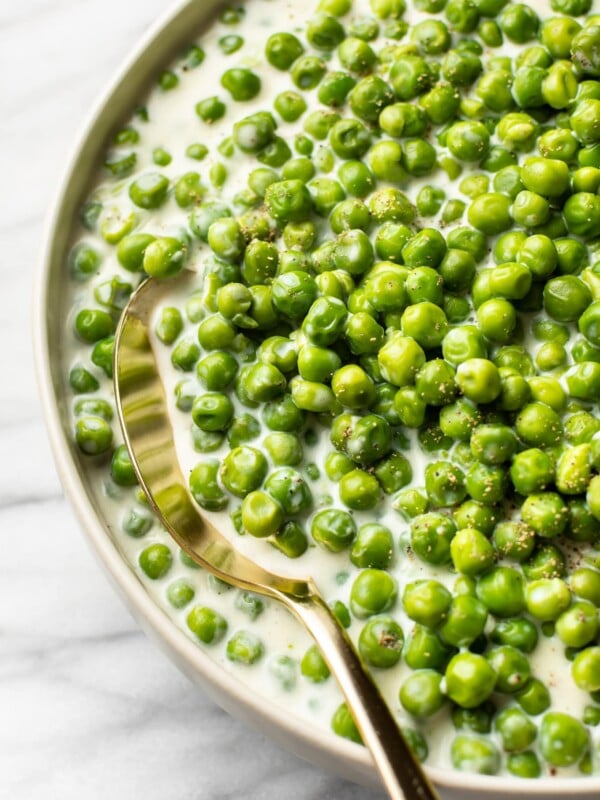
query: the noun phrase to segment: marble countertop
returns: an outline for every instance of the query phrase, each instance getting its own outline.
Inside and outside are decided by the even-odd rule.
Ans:
[[[33,373],[30,322],[31,289],[42,225],[75,134],[99,91],[146,27],[167,8],[167,0],[24,0],[0,5],[0,139],[2,143],[0,237],[0,329],[3,341],[0,415],[0,527],[3,550],[0,567],[0,797],[12,800],[90,800],[109,796],[115,800],[176,800],[242,798],[253,800],[284,797],[288,800],[374,800],[383,797],[349,784],[295,758],[225,714],[175,669],[138,629],[93,558],[61,490],[47,442]]]

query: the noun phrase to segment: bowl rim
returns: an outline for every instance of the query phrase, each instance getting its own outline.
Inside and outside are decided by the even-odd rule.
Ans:
[[[380,783],[371,758],[366,748],[305,724],[298,725],[298,720],[270,698],[252,693],[247,685],[234,674],[222,669],[211,656],[196,645],[153,600],[118,550],[92,506],[60,415],[59,394],[54,388],[51,366],[53,358],[49,344],[48,298],[59,226],[76,172],[81,167],[84,148],[93,138],[100,119],[112,117],[110,107],[118,88],[124,85],[144,55],[181,25],[183,18],[197,16],[198,25],[211,17],[211,10],[216,10],[224,0],[177,0],[144,31],[107,82],[81,125],[69,152],[61,177],[45,218],[38,257],[33,276],[33,351],[39,398],[56,468],[66,496],[78,519],[88,543],[112,580],[123,600],[146,633],[166,647],[167,653],[191,677],[200,681],[207,692],[230,713],[265,731],[274,727],[285,733],[283,745],[302,757],[325,766],[329,755],[337,766],[346,763],[358,781],[364,772],[364,782],[373,787]],[[483,776],[425,765],[426,771],[438,787],[454,790],[476,790],[482,793],[518,794],[525,792],[533,796],[555,796],[562,794],[594,795],[600,793],[600,777],[548,777],[526,780],[510,776]],[[164,53],[158,48],[153,63],[157,69],[165,64]],[[86,181],[88,186],[97,163],[86,164]],[[188,30],[179,32],[180,45],[191,38]],[[113,124],[121,118],[118,114],[113,117]],[[323,755],[322,759],[315,758],[317,751]]]

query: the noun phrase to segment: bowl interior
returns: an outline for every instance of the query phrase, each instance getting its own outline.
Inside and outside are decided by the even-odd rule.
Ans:
[[[192,679],[208,690],[225,709],[256,727],[302,757],[365,785],[378,786],[378,779],[366,750],[328,733],[301,725],[282,708],[264,697],[257,697],[235,676],[223,671],[178,628],[154,602],[120,553],[86,473],[81,470],[79,455],[73,446],[67,393],[64,384],[62,352],[66,314],[63,285],[65,267],[73,223],[90,187],[106,143],[116,127],[128,117],[155,77],[185,45],[208,25],[221,4],[220,0],[185,0],[175,5],[145,36],[109,86],[83,127],[48,219],[35,293],[35,350],[41,397],[55,459],[66,492],[93,548],[119,592],[142,626]],[[525,783],[515,778],[475,776],[430,768],[430,773],[448,800],[480,796],[499,798],[525,791],[529,794],[549,797],[567,792],[577,798],[597,796],[600,791],[600,779],[543,779]]]

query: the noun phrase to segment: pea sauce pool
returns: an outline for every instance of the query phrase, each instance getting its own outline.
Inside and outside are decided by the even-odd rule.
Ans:
[[[600,420],[600,271],[595,270],[595,232],[600,229],[600,63],[600,23],[586,0],[555,0],[530,7],[493,0],[413,0],[323,0],[319,8],[272,0],[253,0],[228,10],[158,80],[157,85],[115,137],[73,234],[64,361],[76,443],[120,549],[157,603],[207,654],[256,692],[294,711],[300,725],[318,725],[356,741],[357,733],[323,661],[305,631],[282,608],[221,584],[194,567],[153,520],[136,486],[114,417],[111,372],[112,332],[130,292],[146,274],[166,277],[188,267],[198,273],[176,289],[165,280],[165,299],[156,310],[154,342],[176,425],[178,454],[196,500],[243,552],[279,572],[313,577],[351,635],[420,757],[429,765],[528,778],[552,774],[586,775],[598,770],[600,553]]]

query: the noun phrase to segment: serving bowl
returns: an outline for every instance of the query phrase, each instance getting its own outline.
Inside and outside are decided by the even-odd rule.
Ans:
[[[268,698],[253,692],[235,675],[225,671],[205,652],[195,645],[155,602],[119,550],[102,507],[71,439],[68,400],[64,389],[61,338],[67,316],[63,280],[72,227],[90,185],[111,133],[131,113],[156,76],[192,37],[190,32],[199,33],[208,25],[221,4],[219,0],[185,0],[176,4],[141,40],[92,111],[79,136],[48,219],[35,286],[35,353],[41,398],[50,439],[61,481],[89,542],[114,585],[142,628],[192,681],[210,694],[224,709],[303,758],[365,786],[379,787],[377,774],[365,749],[324,730],[310,727]],[[550,798],[567,793],[576,800],[600,795],[600,778],[546,778],[529,781],[506,777],[488,777],[432,768],[427,768],[445,800],[476,797],[493,800],[521,794]]]

